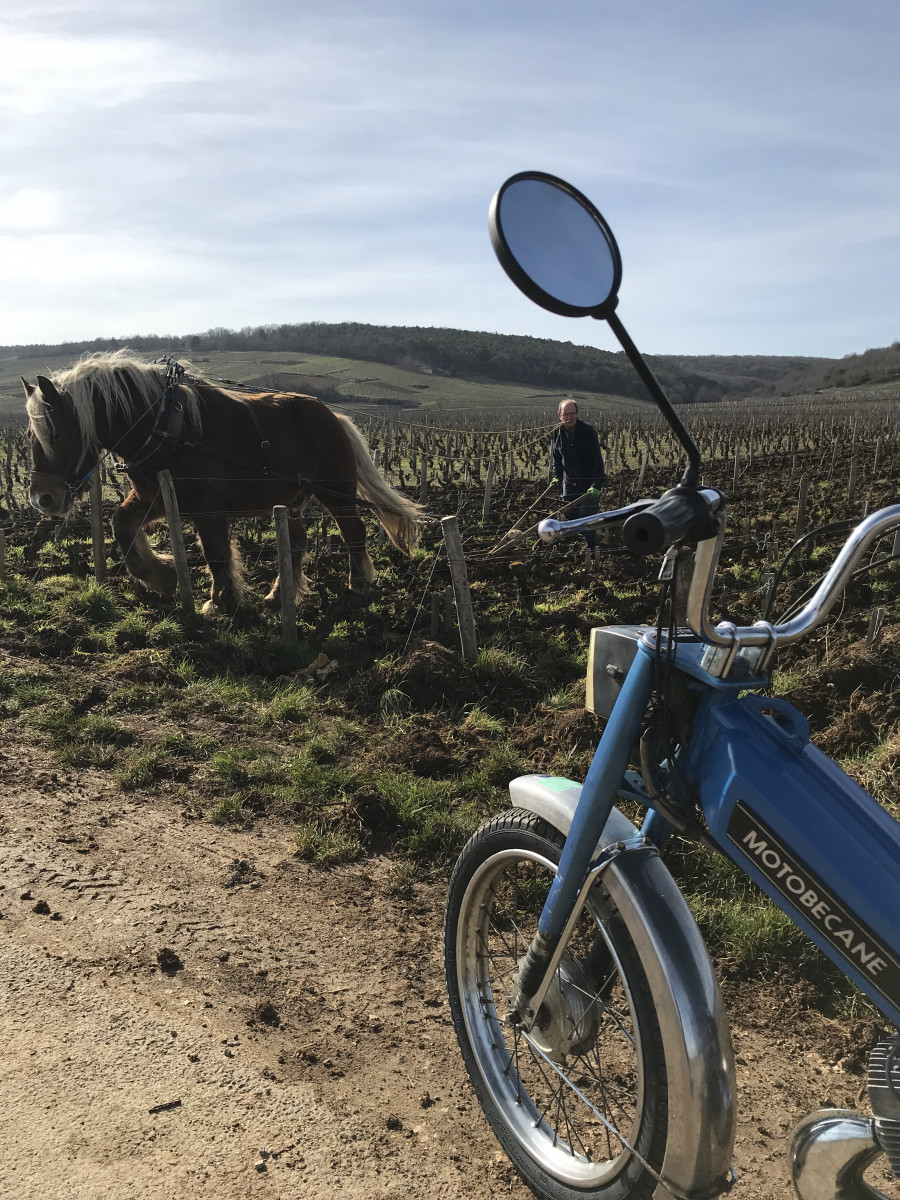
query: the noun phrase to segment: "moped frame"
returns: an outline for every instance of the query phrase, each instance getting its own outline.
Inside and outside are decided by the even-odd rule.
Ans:
[[[896,1027],[900,1022],[900,825],[862,788],[810,743],[807,720],[785,702],[754,694],[768,684],[763,674],[748,677],[747,669],[767,664],[777,640],[796,640],[824,616],[866,549],[883,533],[900,524],[900,505],[868,517],[853,533],[813,600],[789,627],[709,625],[705,613],[722,535],[699,547],[688,607],[696,635],[662,651],[698,699],[690,737],[669,768],[669,789],[678,801],[701,806],[711,837],[883,1012]],[[634,627],[636,653],[582,786],[550,777],[525,776],[509,785],[513,802],[544,817],[567,837],[556,875],[520,976],[516,1013],[526,1029],[534,1022],[594,862],[616,837],[619,851],[602,874],[648,969],[664,1039],[667,1070],[680,1098],[658,1194],[715,1185],[728,1169],[736,1122],[732,1049],[717,982],[689,910],[657,854],[673,829],[637,775],[626,768],[654,688],[657,648],[653,631]],[[823,1160],[840,1124],[840,1155],[852,1155],[844,1170],[853,1174],[874,1145],[869,1122],[855,1114],[835,1114],[819,1113],[795,1142],[795,1182],[801,1195],[817,1196]],[[638,801],[649,810],[639,833],[614,806],[618,796]],[[739,653],[744,659],[741,678],[728,679]],[[859,1181],[847,1195],[870,1195]]]
[[[900,1026],[900,933],[895,916],[900,910],[900,826],[869,794],[809,742],[809,723],[786,702],[741,693],[767,685],[764,677],[730,681],[726,676],[741,646],[756,648],[756,662],[768,660],[773,643],[797,639],[824,616],[860,556],[879,535],[900,524],[900,505],[869,516],[854,532],[816,595],[801,615],[783,630],[763,623],[745,630],[723,624],[713,630],[705,618],[705,606],[722,536],[700,546],[689,608],[702,613],[698,642],[679,642],[671,651],[673,668],[684,673],[701,696],[689,744],[685,747],[672,780],[680,799],[700,803],[713,839],[894,1023]],[[533,1020],[550,973],[547,968],[574,906],[597,841],[621,789],[629,754],[637,739],[654,682],[653,660],[657,650],[652,633],[635,629],[638,650],[602,736],[573,814],[557,875],[541,915],[536,943],[521,977],[519,1015],[527,1025]],[[652,811],[642,832],[660,845],[672,827]],[[715,643],[726,653],[710,653]]]

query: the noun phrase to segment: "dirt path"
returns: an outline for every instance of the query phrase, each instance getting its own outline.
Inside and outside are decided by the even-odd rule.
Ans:
[[[420,885],[397,895],[386,859],[324,873],[293,858],[289,831],[268,821],[251,833],[237,833],[187,818],[173,797],[123,795],[101,773],[59,771],[37,749],[7,745],[0,753],[0,1041],[0,1194],[23,1200],[148,1200],[347,1197],[466,1200],[530,1196],[497,1148],[465,1083],[444,999],[440,955],[442,890]],[[743,1111],[736,1162],[741,1179],[733,1195],[765,1200],[790,1194],[784,1144],[794,1120],[819,1103],[855,1104],[863,1083],[843,1029],[798,1009],[795,997],[737,996],[736,1045]]]

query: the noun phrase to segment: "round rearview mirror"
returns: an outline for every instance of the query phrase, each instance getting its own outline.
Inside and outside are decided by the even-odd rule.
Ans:
[[[562,180],[541,172],[525,172],[512,176],[501,187],[491,202],[489,225],[492,244],[503,268],[524,294],[544,308],[559,315],[604,317],[616,307],[621,277],[621,260],[614,236],[599,212],[579,191]]]

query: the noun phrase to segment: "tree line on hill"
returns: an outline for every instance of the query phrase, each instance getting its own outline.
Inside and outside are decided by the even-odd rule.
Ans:
[[[218,327],[199,334],[170,336],[144,335],[123,339],[98,339],[60,344],[0,347],[1,354],[31,357],[48,353],[73,355],[126,346],[141,352],[175,353],[186,357],[212,351],[258,351],[303,353],[361,360],[407,368],[571,391],[590,391],[642,398],[647,394],[623,353],[548,339],[429,327],[380,326],[357,323],[308,322],[300,324],[270,324],[234,330]],[[728,397],[795,393],[900,380],[900,341],[892,346],[836,359],[772,356],[646,356],[675,403],[709,402]]]

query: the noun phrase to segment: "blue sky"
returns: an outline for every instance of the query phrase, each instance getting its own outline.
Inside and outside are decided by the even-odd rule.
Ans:
[[[840,356],[900,339],[900,4],[895,0],[778,0],[629,0],[460,0],[256,0],[7,0],[0,15],[0,345],[315,320],[454,327],[545,336],[616,348],[604,324],[544,314],[515,290],[494,260],[485,228],[490,197],[507,176],[522,169],[543,169],[568,179],[595,201],[615,231],[625,267],[618,315],[645,353],[742,353]]]

